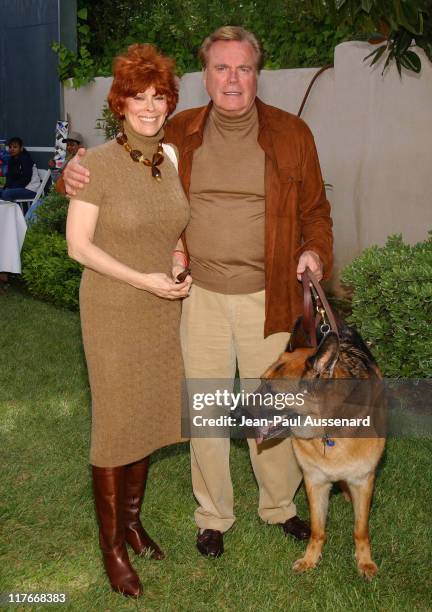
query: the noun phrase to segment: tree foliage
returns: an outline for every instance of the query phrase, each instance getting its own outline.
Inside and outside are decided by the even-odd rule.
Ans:
[[[378,30],[376,34],[377,42],[381,41],[384,43],[364,59],[371,58],[371,65],[385,58],[383,73],[393,60],[395,61],[400,76],[403,68],[419,73],[421,69],[421,60],[417,53],[410,48],[413,42],[425,52],[429,60],[432,61],[432,2],[428,0],[363,0],[359,1],[351,0],[331,0],[338,12],[344,23],[358,23],[362,25],[363,29],[374,28]]]
[[[265,68],[287,68],[320,66],[333,62],[334,47],[345,40],[365,40],[373,37],[382,44],[373,51],[370,58],[372,64],[382,60],[385,68],[394,60],[400,73],[403,68],[419,72],[421,68],[420,58],[411,47],[413,41],[424,50],[432,62],[432,0],[151,0],[121,0],[115,3],[110,0],[78,0],[78,50],[77,55],[58,43],[53,46],[60,58],[59,74],[62,80],[71,77],[76,88],[97,76],[110,76],[113,57],[130,44],[137,42],[151,42],[176,60],[179,74],[200,69],[197,52],[202,41],[209,33],[224,24],[240,25],[256,33],[262,42],[265,54]]]

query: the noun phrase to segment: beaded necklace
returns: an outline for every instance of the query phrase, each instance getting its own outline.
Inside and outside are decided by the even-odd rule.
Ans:
[[[132,149],[128,142],[128,137],[123,131],[116,135],[116,142],[124,147],[134,162],[139,162],[151,168],[152,177],[156,179],[156,181],[160,182],[162,178],[161,172],[158,166],[164,161],[164,157],[162,144],[162,140],[159,141],[157,151],[153,156],[151,161],[145,157],[141,151],[136,149]]]

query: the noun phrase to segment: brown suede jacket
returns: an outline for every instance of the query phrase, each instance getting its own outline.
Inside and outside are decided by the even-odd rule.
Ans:
[[[296,277],[296,269],[299,257],[303,251],[310,250],[319,254],[324,266],[324,278],[330,277],[332,266],[332,223],[313,136],[305,123],[294,115],[263,103],[256,98],[259,122],[258,142],[265,153],[265,242],[266,246],[265,261],[266,315],[264,330],[264,336],[283,331],[290,331],[296,319],[302,312],[302,288]],[[204,128],[212,103],[207,106],[186,110],[173,117],[165,127],[165,141],[173,144],[179,149],[179,174],[185,193],[189,194],[190,182],[194,151],[202,145]]]

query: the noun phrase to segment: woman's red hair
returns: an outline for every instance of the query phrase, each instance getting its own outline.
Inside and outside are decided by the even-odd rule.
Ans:
[[[169,115],[173,112],[178,101],[178,87],[175,72],[175,61],[159,53],[152,44],[134,44],[129,46],[126,53],[118,56],[114,59],[113,66],[114,79],[108,97],[108,104],[117,118],[122,119],[124,114],[125,101],[127,97],[133,97],[138,93],[143,93],[151,86],[155,87],[156,94],[166,96]]]

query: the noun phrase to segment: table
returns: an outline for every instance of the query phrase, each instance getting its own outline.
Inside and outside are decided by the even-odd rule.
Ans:
[[[22,211],[17,203],[0,200],[0,272],[21,273],[21,263],[20,254],[27,228]]]

